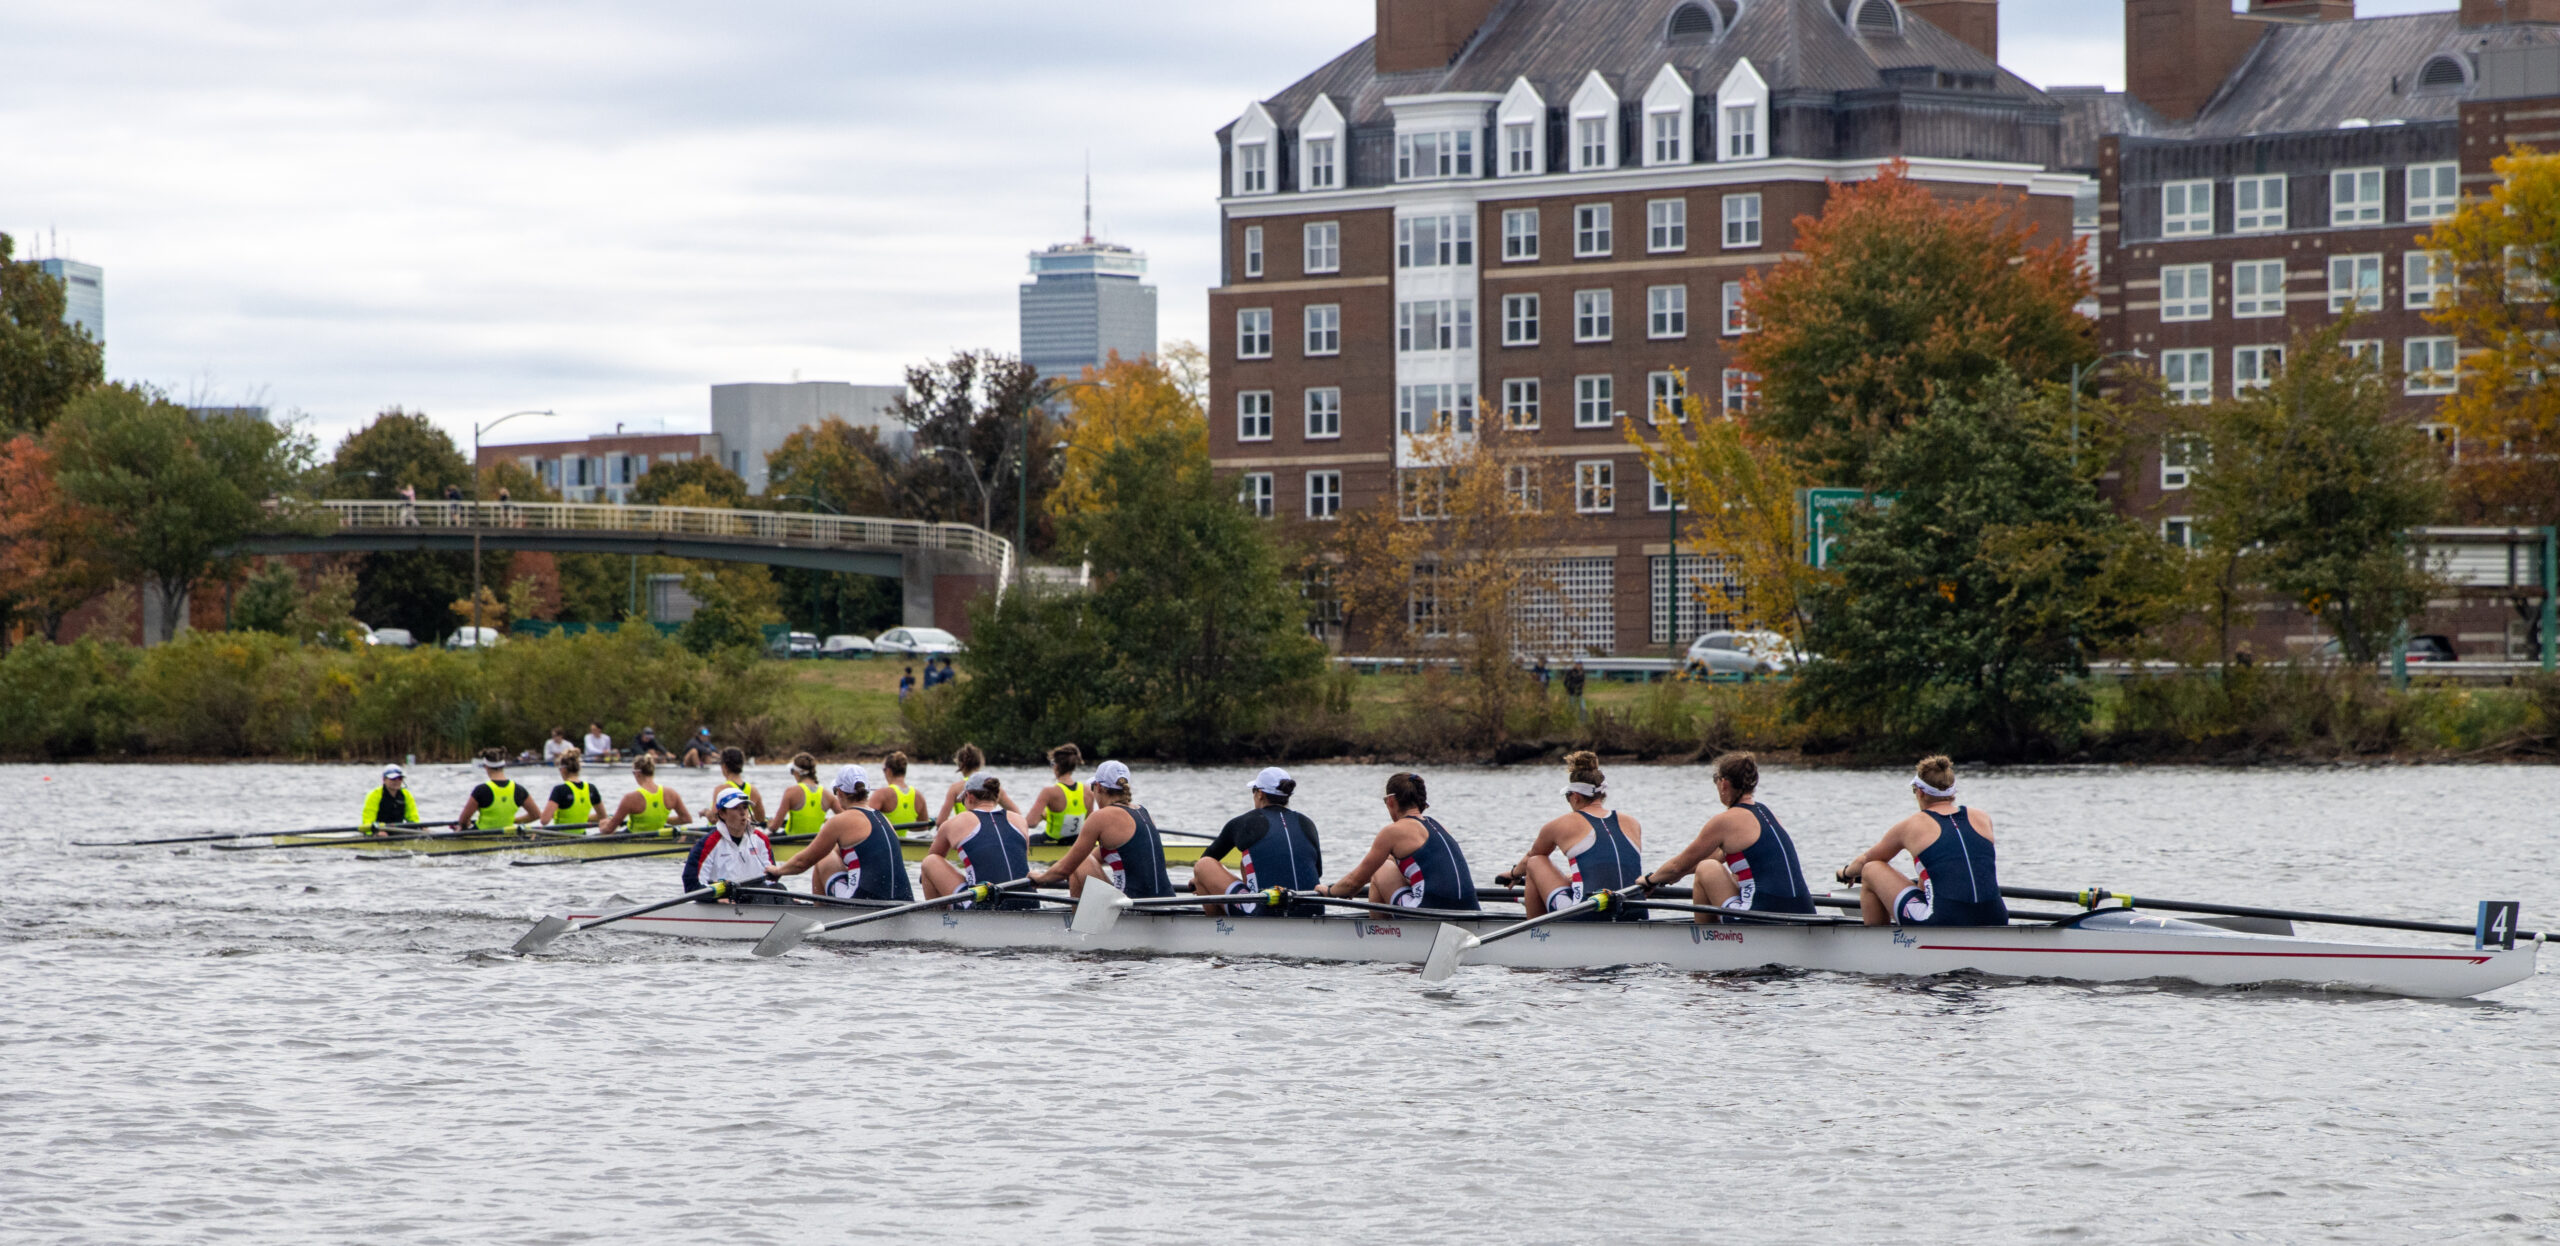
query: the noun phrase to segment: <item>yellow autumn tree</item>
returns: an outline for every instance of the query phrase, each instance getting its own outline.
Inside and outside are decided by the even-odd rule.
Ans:
[[[1124,360],[1115,351],[1100,368],[1087,367],[1080,378],[1059,387],[1067,403],[1064,421],[1068,447],[1058,483],[1046,501],[1053,515],[1064,522],[1102,504],[1095,476],[1112,450],[1167,430],[1182,431],[1205,453],[1208,430],[1201,406],[1181,377],[1153,359]]]
[[[2547,524],[2560,521],[2560,420],[2560,220],[2560,157],[2519,146],[2492,162],[2498,178],[2486,197],[2471,199],[2419,241],[2437,257],[2436,305],[2427,318],[2456,336],[2460,385],[2441,408],[2465,446],[2454,480],[2458,506],[2472,522]],[[2452,361],[2414,358],[2405,365],[2414,376],[2438,369]]]
[[[1721,583],[1701,600],[1709,611],[1730,616],[1736,629],[1777,631],[1799,644],[1804,633],[1804,596],[1823,574],[1807,564],[1796,516],[1798,491],[1806,482],[1799,468],[1772,440],[1755,434],[1744,421],[1709,409],[1695,393],[1684,398],[1679,418],[1658,402],[1649,427],[1629,420],[1622,430],[1628,442],[1642,452],[1653,474],[1668,485],[1676,502],[1685,508],[1679,527],[1683,549],[1730,562],[1708,578]]]

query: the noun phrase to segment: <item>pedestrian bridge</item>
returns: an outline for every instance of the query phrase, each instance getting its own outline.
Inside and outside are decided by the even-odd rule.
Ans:
[[[251,538],[233,549],[243,554],[318,554],[418,550],[468,553],[475,547],[565,553],[648,555],[784,566],[900,579],[904,593],[905,625],[951,627],[969,598],[1008,581],[1015,556],[1011,541],[971,525],[894,519],[710,508],[598,504],[421,500],[318,502],[298,531]]]

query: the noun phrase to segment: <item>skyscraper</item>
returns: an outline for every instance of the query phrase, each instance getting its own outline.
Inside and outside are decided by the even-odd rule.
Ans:
[[[91,338],[104,342],[102,269],[94,265],[55,258],[36,261],[39,269],[62,282],[66,296],[65,321],[83,327]]]
[[[1085,232],[1081,241],[1056,245],[1029,256],[1032,281],[1020,287],[1021,357],[1046,379],[1072,379],[1088,366],[1099,366],[1115,351],[1126,360],[1154,356],[1157,351],[1157,290],[1144,282],[1146,256],[1128,247],[1096,240],[1092,234],[1090,196],[1088,189]]]

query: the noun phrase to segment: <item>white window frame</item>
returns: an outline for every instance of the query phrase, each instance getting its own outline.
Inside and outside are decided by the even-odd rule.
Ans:
[[[1673,253],[1685,251],[1687,247],[1686,222],[1686,199],[1650,200],[1647,205],[1647,249],[1649,253]]]
[[[2330,222],[2332,228],[2382,224],[2386,207],[2383,190],[2385,170],[2377,166],[2333,170],[2330,176],[2331,197]]]
[[[2163,437],[2159,459],[2160,488],[2166,493],[2186,489],[2192,482],[2192,471],[2204,457],[2205,443],[2201,437],[2193,434],[2171,434]]]
[[[2359,361],[2378,371],[2383,367],[2385,341],[2381,339],[2353,339],[2340,341],[2340,350],[2351,359]]]
[[[1237,396],[1237,441],[1242,442],[1271,442],[1274,438],[1274,392],[1267,390],[1240,391]]]
[[[2281,345],[2236,346],[2232,351],[2231,387],[2234,398],[2250,390],[2268,387],[2282,367],[2286,348]]]
[[[1467,213],[1403,217],[1397,218],[1395,263],[1398,269],[1414,269],[1474,266],[1475,259],[1472,215]]]
[[[1335,440],[1341,437],[1342,391],[1338,386],[1308,387],[1304,392],[1305,440]]]
[[[1647,424],[1658,424],[1661,412],[1666,408],[1671,411],[1675,422],[1685,422],[1687,393],[1684,375],[1676,370],[1664,370],[1648,373],[1647,402]]]
[[[2412,223],[2449,217],[2458,210],[2460,199],[2458,162],[2440,162],[2408,165],[2404,171],[2404,219]]]
[[[2231,315],[2236,319],[2279,317],[2285,314],[2285,260],[2245,260],[2231,263]]]
[[[2214,231],[2214,182],[2208,179],[2167,182],[2161,188],[2162,218],[2162,238],[2178,238],[2210,236]]]
[[[1665,340],[1684,338],[1688,335],[1687,285],[1667,285],[1648,288],[1648,339]]]
[[[1259,360],[1272,358],[1273,314],[1271,308],[1248,308],[1237,311],[1237,359],[1242,360]]]
[[[1531,431],[1541,428],[1541,381],[1537,378],[1513,378],[1502,381],[1502,411],[1506,428],[1516,431]]]
[[[1575,397],[1574,428],[1606,428],[1614,421],[1614,376],[1610,374],[1588,374],[1575,377]]]
[[[1721,284],[1720,300],[1721,334],[1728,337],[1744,335],[1754,331],[1744,301],[1744,282],[1728,281]]]
[[[1669,485],[1650,465],[1647,470],[1648,488],[1648,511],[1657,514],[1667,513],[1675,509],[1685,512],[1689,509],[1685,502],[1674,506]]]
[[[1722,248],[1727,249],[1756,249],[1762,245],[1762,194],[1755,192],[1726,195],[1722,197],[1723,236]]]
[[[1647,164],[1651,166],[1668,166],[1688,163],[1687,115],[1685,110],[1666,110],[1648,111],[1646,118]]]
[[[2285,174],[2241,176],[2233,182],[2234,233],[2277,232],[2287,228],[2288,183]]]
[[[2165,265],[2159,270],[2160,286],[2159,319],[2164,322],[2200,322],[2212,319],[2213,297],[2213,266],[2209,264],[2186,264],[2182,265]]]
[[[2329,284],[2327,306],[2332,314],[2353,308],[2359,311],[2372,311],[2381,309],[2383,293],[2382,255],[2378,253],[2332,255],[2328,257]],[[2342,274],[2347,284],[2341,285]]]
[[[2160,528],[2163,540],[2178,548],[2191,550],[2197,548],[2195,525],[2192,516],[2175,515],[2162,518]]]
[[[1537,293],[1505,295],[1502,298],[1503,319],[1502,344],[1507,347],[1526,347],[1538,345],[1540,340],[1541,300]]]
[[[2161,354],[2161,376],[2171,402],[2183,405],[2209,404],[2214,398],[2213,379],[2213,353],[2209,348],[2165,350]]]
[[[1330,190],[1338,187],[1338,140],[1334,135],[1313,136],[1304,140],[1305,190]]]
[[[1506,262],[1536,262],[1539,258],[1539,208],[1508,209],[1502,213],[1503,235],[1503,257]]]
[[[2436,306],[2436,295],[2440,292],[2450,296],[2455,289],[2455,274],[2450,253],[2437,251],[2408,251],[2403,254],[2403,307],[2410,310],[2433,310]]]
[[[1422,299],[1399,302],[1397,306],[1397,350],[1401,353],[1471,350],[1475,347],[1473,327],[1473,299]]]
[[[1240,476],[1239,502],[1258,518],[1270,519],[1275,517],[1275,482],[1273,472],[1249,472]]]
[[[1261,278],[1264,274],[1264,231],[1262,226],[1248,226],[1243,232],[1244,276],[1248,278]]]
[[[2440,396],[2457,392],[2459,377],[2459,352],[2456,338],[2448,336],[2421,336],[2405,339],[2403,345],[2404,393],[2415,396]]]
[[[1606,514],[1615,512],[1614,460],[1579,460],[1575,464],[1575,508],[1577,514]]]
[[[1337,470],[1308,471],[1305,476],[1306,518],[1318,521],[1332,521],[1338,519],[1342,502],[1342,473]]]
[[[1578,204],[1574,209],[1575,240],[1574,253],[1577,258],[1606,258],[1614,253],[1614,215],[1612,203]]]
[[[1614,340],[1614,293],[1611,289],[1577,290],[1574,295],[1575,303],[1574,340],[1579,343],[1600,343]]]
[[[1522,176],[1537,173],[1538,123],[1531,121],[1506,121],[1501,125],[1504,147],[1504,176]]]
[[[1505,468],[1504,479],[1505,493],[1522,512],[1537,513],[1543,509],[1542,466],[1534,461],[1507,464]]]
[[[1756,374],[1740,368],[1724,368],[1721,375],[1722,395],[1722,409],[1727,416],[1738,416],[1749,413],[1756,398],[1760,377]]]
[[[1309,304],[1304,309],[1304,352],[1307,357],[1338,356],[1341,352],[1341,309],[1339,304]]]
[[[1270,178],[1269,144],[1263,140],[1236,143],[1238,195],[1257,195],[1271,193]]]
[[[1596,171],[1615,167],[1615,115],[1614,110],[1608,115],[1577,115],[1573,120],[1574,130],[1573,171]]]
[[[1759,115],[1761,106],[1755,104],[1725,105],[1721,110],[1724,135],[1721,158],[1730,161],[1759,159],[1761,154]]]
[[[1307,223],[1302,230],[1303,255],[1302,259],[1303,271],[1309,274],[1337,273],[1340,268],[1340,222],[1328,221]]]
[[[1470,179],[1475,177],[1475,131],[1467,128],[1397,134],[1396,179],[1399,183],[1444,180]]]

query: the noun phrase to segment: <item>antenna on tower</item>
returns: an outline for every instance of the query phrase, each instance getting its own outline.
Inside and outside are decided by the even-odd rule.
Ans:
[[[1084,221],[1083,240],[1085,244],[1090,245],[1094,242],[1092,223],[1092,208],[1090,154],[1089,148],[1085,154],[1084,189]]]

